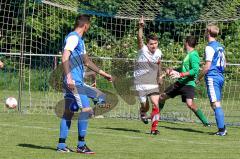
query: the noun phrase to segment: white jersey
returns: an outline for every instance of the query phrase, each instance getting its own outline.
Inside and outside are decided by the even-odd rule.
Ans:
[[[138,89],[141,85],[141,88],[144,86],[144,88],[150,88],[148,89],[158,88],[157,79],[158,70],[158,66],[162,56],[162,53],[160,49],[158,49],[153,53],[151,53],[146,45],[144,45],[139,51],[139,55],[135,65],[134,74],[134,82],[137,91],[141,89],[139,89]]]

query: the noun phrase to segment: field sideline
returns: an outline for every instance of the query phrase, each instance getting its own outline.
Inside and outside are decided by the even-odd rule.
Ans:
[[[55,152],[59,131],[59,118],[52,115],[22,115],[13,112],[9,113],[1,113],[0,118],[0,147],[1,149],[0,158],[15,158],[19,159],[32,158],[46,159],[69,158],[73,159],[77,158],[112,159],[154,159],[158,158],[165,159],[184,159],[188,158],[197,159],[209,158],[214,159],[239,159],[240,153],[240,141],[239,137],[240,131],[240,127],[228,127],[229,136],[222,137],[209,135],[217,130],[215,126],[211,127],[203,127],[202,125],[194,123],[170,122],[161,122],[159,128],[162,133],[158,136],[152,136],[146,133],[149,129],[149,125],[145,125],[136,120],[114,119],[91,119],[90,123],[89,132],[87,136],[87,142],[89,146],[96,151],[95,155],[90,156],[74,153],[63,154]],[[67,141],[69,147],[75,148],[77,141],[77,134],[76,121],[73,122],[70,135]]]

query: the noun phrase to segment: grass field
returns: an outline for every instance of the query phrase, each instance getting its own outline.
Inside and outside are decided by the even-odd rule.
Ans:
[[[24,91],[22,97],[22,111],[32,114],[43,114],[54,115],[54,109],[56,105],[59,101],[63,99],[63,94],[60,92],[57,93],[52,91],[31,91],[30,95],[28,91]],[[200,122],[198,118],[187,108],[185,104],[181,102],[181,97],[176,97],[176,98],[168,100],[162,112],[161,113],[162,119],[171,120],[175,120],[196,122]],[[109,113],[105,114],[106,117],[117,117],[132,118],[136,119],[138,116],[139,105],[137,97],[135,97],[135,103],[132,105],[130,105],[120,96],[117,97],[118,103],[116,107]],[[222,104],[224,110],[226,123],[232,125],[240,125],[240,102],[239,98],[224,98]],[[198,98],[194,100],[200,109],[201,108],[211,123],[215,123],[214,113],[210,107],[208,98]],[[8,96],[18,97],[18,91],[6,90],[2,90],[4,91],[0,91],[0,113],[10,111],[4,107],[4,103]],[[127,96],[124,98],[130,98],[134,99],[134,96]]]
[[[87,139],[87,143],[92,149],[96,151],[96,154],[91,156],[74,153],[57,153],[55,150],[58,139],[59,129],[59,118],[52,115],[25,115],[13,112],[9,113],[0,113],[0,150],[1,148],[0,158],[13,159],[24,159],[28,158],[35,159],[48,159],[69,158],[73,159],[82,158],[88,159],[92,158],[97,159],[154,159],[158,158],[165,159],[222,159],[239,159],[240,155],[240,141],[239,137],[240,131],[240,127],[228,127],[228,136],[222,137],[210,135],[210,133],[216,132],[215,126],[211,127],[203,127],[202,125],[194,123],[170,122],[161,122],[159,127],[161,134],[157,136],[152,136],[147,133],[149,129],[149,125],[145,125],[136,120],[114,119],[91,119]],[[76,121],[73,121],[71,130],[67,142],[69,147],[75,148],[77,141],[77,134]]]
[[[221,137],[210,135],[216,131],[215,124],[211,127],[204,127],[200,124],[196,124],[200,122],[182,102],[180,98],[172,99],[167,102],[162,114],[162,118],[181,119],[188,119],[194,123],[184,122],[170,122],[162,121],[159,126],[161,133],[159,136],[151,136],[148,132],[151,125],[145,125],[137,120],[120,119],[115,117],[137,118],[139,105],[137,102],[133,105],[129,105],[120,97],[116,108],[105,115],[109,118],[99,119],[91,119],[87,139],[87,143],[89,147],[96,151],[96,155],[90,156],[74,153],[63,154],[57,153],[55,149],[58,141],[60,119],[54,115],[54,107],[57,102],[62,99],[62,93],[33,91],[29,95],[27,91],[23,93],[22,100],[23,109],[25,114],[18,114],[16,110],[9,110],[4,107],[4,102],[7,97],[12,96],[17,97],[19,92],[15,91],[4,90],[0,92],[0,147],[1,149],[0,158],[18,159],[35,158],[48,159],[69,158],[73,159],[77,158],[112,159],[157,159],[155,158],[168,159],[239,159],[240,157],[240,141],[239,137],[240,131],[240,127],[228,126],[229,136]],[[223,101],[226,121],[230,123],[240,123],[240,102],[237,98],[233,100],[229,99]],[[195,101],[202,109],[209,119],[214,123],[214,116],[213,112],[209,106],[208,100],[204,98],[199,98]],[[75,149],[77,142],[77,124],[74,120],[72,126],[67,142],[69,147]]]

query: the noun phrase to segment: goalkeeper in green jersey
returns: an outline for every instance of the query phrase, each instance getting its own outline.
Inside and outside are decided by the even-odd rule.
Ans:
[[[191,109],[201,121],[202,122],[204,126],[209,126],[209,123],[207,119],[203,113],[200,108],[198,108],[194,102],[194,92],[196,84],[195,81],[198,76],[200,69],[200,59],[197,50],[195,50],[195,47],[197,43],[195,38],[192,36],[188,36],[185,41],[184,44],[185,49],[187,53],[186,57],[184,59],[180,68],[175,70],[171,69],[166,69],[166,74],[175,79],[177,79],[177,81],[165,90],[160,96],[159,105],[161,110],[163,108],[164,104],[167,99],[177,97],[175,96],[181,95],[182,99],[182,102],[186,103],[187,107]]]

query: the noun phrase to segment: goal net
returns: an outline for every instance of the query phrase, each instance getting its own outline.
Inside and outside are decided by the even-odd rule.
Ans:
[[[227,61],[228,62],[225,76],[226,80],[223,92],[223,107],[225,112],[227,124],[240,124],[240,94],[239,90],[240,64],[240,2],[236,0],[222,1],[224,0],[167,0],[115,0],[117,1],[106,0],[0,0],[0,18],[1,29],[0,32],[0,60],[5,63],[4,69],[0,70],[0,85],[1,89],[0,96],[1,103],[3,103],[7,97],[12,96],[18,98],[20,111],[28,113],[41,113],[54,114],[54,109],[58,101],[62,99],[62,92],[53,88],[50,82],[51,76],[54,69],[57,68],[61,61],[62,46],[64,38],[72,29],[76,15],[80,13],[92,15],[92,20],[91,27],[85,38],[87,52],[92,56],[94,61],[102,68],[118,78],[113,84],[110,84],[100,77],[97,77],[97,87],[101,89],[110,91],[117,95],[117,106],[110,112],[104,115],[108,117],[133,118],[138,118],[139,103],[132,90],[132,75],[133,67],[137,53],[137,40],[138,22],[140,17],[144,16],[146,23],[144,30],[144,35],[151,33],[156,33],[159,37],[159,47],[163,53],[163,67],[175,67],[179,66],[185,54],[183,47],[183,41],[186,36],[191,34],[197,37],[199,42],[197,48],[202,59],[204,55],[204,48],[207,42],[204,38],[204,33],[207,23],[214,22],[221,28],[221,34],[218,39],[225,45]],[[162,119],[170,120],[193,121],[198,121],[191,111],[181,102],[180,98],[168,100],[162,114]],[[202,108],[212,123],[214,121],[214,115],[209,105],[204,82],[196,87],[196,102],[198,106]],[[168,86],[173,80],[166,78],[164,84],[164,88]],[[2,111],[12,112],[2,106]]]

